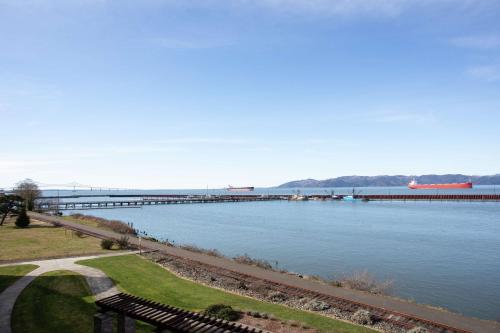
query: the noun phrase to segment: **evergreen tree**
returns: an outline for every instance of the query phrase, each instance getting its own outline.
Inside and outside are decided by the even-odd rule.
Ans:
[[[17,218],[15,223],[17,227],[23,228],[28,227],[28,226],[30,223],[30,219],[28,215],[27,214],[25,209],[22,209],[19,214]]]
[[[24,206],[24,199],[17,195],[10,195],[0,194],[0,226],[2,226],[5,220],[9,214],[14,215],[18,215],[20,208]]]

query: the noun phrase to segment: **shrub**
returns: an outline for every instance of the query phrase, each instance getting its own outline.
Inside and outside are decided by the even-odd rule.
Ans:
[[[342,282],[341,282],[337,280],[332,280],[334,281],[330,281],[329,284],[335,287],[342,287]]]
[[[28,227],[30,223],[30,219],[28,215],[27,214],[25,209],[22,209],[16,219],[15,224],[17,227],[22,228]]]
[[[207,307],[203,313],[205,315],[225,320],[232,321],[238,320],[240,316],[240,313],[232,308],[231,306],[223,304],[215,304]]]
[[[112,247],[114,243],[112,240],[107,239],[103,239],[101,242],[101,248],[103,249],[110,250]]]
[[[207,249],[204,253],[211,256],[218,257],[223,257],[223,255],[216,249]]]
[[[78,238],[82,238],[84,235],[82,232],[77,230],[78,231],[74,231],[74,233]]]
[[[359,309],[361,310],[357,310],[353,315],[352,313],[351,320],[354,322],[363,325],[369,325],[373,324],[373,320],[370,312],[366,310],[362,309]]]
[[[365,291],[376,294],[387,294],[392,286],[393,282],[388,280],[384,281],[377,281],[367,270],[355,273],[351,276],[345,278],[340,281],[340,285],[347,288],[352,289],[358,290]]]
[[[148,237],[143,237],[143,240],[152,241],[150,242],[155,242],[159,243],[160,241],[157,239],[151,236],[146,236]]]
[[[71,215],[71,217],[78,220],[94,222],[99,226],[113,231],[118,233],[136,235],[137,233],[135,229],[130,225],[124,222],[117,220],[108,220],[103,218],[87,215],[77,213]]]
[[[267,296],[270,290],[270,288],[268,284],[261,280],[257,280],[250,285],[250,289],[251,289],[260,294],[264,296]]]
[[[218,257],[223,257],[223,255],[216,249],[207,249],[201,248],[195,245],[187,244],[183,244],[185,245],[179,245],[180,248],[193,252],[206,254],[211,256]]]
[[[285,301],[288,300],[288,296],[287,295],[283,293],[278,291],[273,291],[275,292],[270,292],[268,295],[268,299],[274,302],[278,302],[280,303]]]
[[[267,261],[263,259],[256,259],[252,258],[246,254],[238,256],[237,256],[233,258],[233,260],[239,263],[244,264],[255,266],[266,269],[272,269],[272,265]]]
[[[218,312],[217,318],[218,318],[230,321],[234,321],[238,320],[240,316],[239,312],[235,310],[230,307],[222,309]]]
[[[115,242],[117,243],[117,244],[120,249],[127,249],[129,246],[129,238],[125,236],[123,236]]]
[[[331,305],[323,301],[313,299],[304,304],[304,308],[307,310],[314,311],[323,311],[328,309],[331,308]]]
[[[252,316],[256,318],[261,318],[261,316],[260,312],[254,311],[253,313],[252,311]]]

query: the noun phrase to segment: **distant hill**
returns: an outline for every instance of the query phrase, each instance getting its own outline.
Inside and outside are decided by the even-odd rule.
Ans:
[[[500,174],[484,176],[473,176],[458,174],[432,175],[411,176],[399,175],[390,176],[386,175],[374,176],[345,176],[323,180],[307,179],[288,182],[277,187],[279,188],[314,187],[358,187],[381,186],[405,186],[413,179],[422,184],[429,183],[449,183],[466,182],[470,180],[476,185],[500,185]]]

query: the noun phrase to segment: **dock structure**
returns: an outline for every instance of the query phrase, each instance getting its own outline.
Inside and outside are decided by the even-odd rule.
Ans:
[[[366,195],[356,195],[353,197],[360,199],[365,199],[371,201],[500,201],[500,194],[392,194],[388,195],[382,194],[368,194]]]
[[[131,195],[109,196],[109,200],[91,200],[86,196],[87,200],[77,201],[66,201],[66,198],[61,197],[56,200],[52,197],[45,197],[38,201],[36,205],[36,210],[43,211],[78,210],[97,209],[128,208],[139,208],[145,206],[167,205],[174,204],[229,203],[265,201],[294,200],[292,195],[195,195],[173,194],[166,194],[164,195]],[[500,202],[500,194],[369,194],[361,195],[354,195],[354,199],[369,201],[482,201],[487,201]],[[321,194],[319,195],[308,195],[304,197],[309,200],[342,200],[345,195],[340,195],[334,196]],[[77,196],[71,196],[73,200]]]
[[[144,196],[141,198],[130,200],[122,199],[122,200],[80,201],[40,201],[36,206],[37,210],[44,211],[76,210],[99,209],[126,208],[139,208],[143,206],[149,206],[175,204],[190,204],[213,203],[243,202],[254,201],[260,201],[283,200],[282,196],[269,196],[247,195],[229,195],[213,196],[191,195],[174,195],[156,196]]]

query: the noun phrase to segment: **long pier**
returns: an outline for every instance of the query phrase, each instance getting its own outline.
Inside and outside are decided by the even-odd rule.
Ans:
[[[166,194],[164,195],[130,195],[108,196],[111,200],[65,201],[68,197],[61,197],[56,200],[54,197],[45,197],[40,199],[36,206],[38,210],[43,211],[76,210],[99,209],[126,208],[138,208],[146,206],[177,204],[225,203],[261,201],[292,200],[297,198],[292,195],[195,195],[173,194]],[[500,202],[500,194],[373,194],[359,195],[353,195],[354,199],[365,201],[489,201]],[[342,200],[348,195],[339,195],[335,196],[322,194],[320,195],[307,195],[301,198],[305,200]],[[72,200],[78,196],[71,196]],[[87,196],[81,196],[85,198],[90,198]]]
[[[191,195],[164,195],[158,196],[145,196],[140,199],[128,200],[123,199],[119,200],[83,201],[42,201],[37,204],[37,209],[42,211],[61,210],[75,210],[98,209],[121,208],[139,208],[143,206],[149,206],[175,204],[191,204],[237,202],[259,201],[286,200],[283,196],[269,196],[247,195],[229,195],[213,196]],[[132,196],[136,198],[139,196]]]

